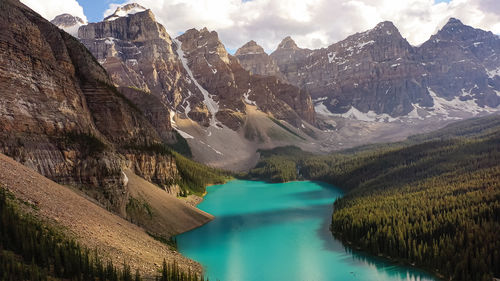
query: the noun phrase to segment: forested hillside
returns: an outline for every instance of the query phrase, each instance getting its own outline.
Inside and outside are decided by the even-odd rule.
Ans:
[[[326,156],[313,156],[290,147],[264,153],[264,158],[249,175],[274,180],[291,180],[301,178],[326,181],[343,188],[347,191],[345,196],[335,202],[331,228],[334,235],[350,245],[380,255],[428,269],[447,279],[460,280],[489,280],[500,275],[500,185],[500,116],[493,116],[456,123],[431,134],[415,136],[399,143],[362,147]]]
[[[27,208],[36,213],[36,208],[27,203],[16,200],[12,195],[0,186],[0,280],[81,280],[138,281],[142,280],[140,271],[132,272],[130,266],[126,264],[115,266],[112,260],[105,261],[99,257],[98,253],[80,245],[53,227],[40,222],[34,215],[23,209]],[[176,264],[168,264],[164,262],[161,270],[155,280],[168,281],[194,281],[205,280],[194,273],[182,271]]]

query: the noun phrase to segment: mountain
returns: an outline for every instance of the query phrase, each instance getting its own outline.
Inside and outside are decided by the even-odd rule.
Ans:
[[[412,104],[419,104],[423,106],[432,106],[432,100],[428,94],[422,75],[425,71],[414,59],[416,53],[414,49],[400,34],[394,25],[390,22],[382,22],[371,30],[353,35],[324,49],[314,50],[301,50],[290,37],[285,38],[276,51],[271,54],[290,82],[309,91],[314,99],[320,100],[327,110],[336,113],[343,113],[349,111],[352,107],[362,112],[372,111],[378,114],[387,114],[394,117],[409,114],[413,109]]]
[[[16,0],[9,0],[0,2],[0,86],[3,90],[0,100],[0,151],[58,183],[77,187],[106,207],[125,217],[130,215],[127,207],[133,199],[128,170],[174,195],[193,192],[192,176],[181,174],[183,169],[193,169],[193,163],[170,151],[164,138],[178,139],[170,124],[169,112],[148,105],[160,103],[147,93],[141,92],[141,103],[135,104],[125,96],[131,93],[118,91],[106,71],[85,47],[77,39],[56,27]],[[198,173],[208,171],[201,183],[219,176],[210,173],[210,169],[199,168]],[[166,236],[173,234],[171,228],[155,229],[158,234]],[[198,225],[205,221],[198,221]]]
[[[300,90],[296,87],[282,82],[274,77],[264,77],[253,75],[243,69],[236,58],[228,54],[224,46],[220,41],[216,32],[205,29],[199,30],[191,29],[178,37],[187,65],[200,85],[212,95],[219,108],[215,117],[233,129],[239,128],[232,122],[236,122],[238,112],[245,112],[245,103],[257,106],[261,111],[270,113],[279,119],[284,120],[297,127],[304,120],[312,124],[315,122],[314,110],[308,93]]]
[[[381,22],[374,28],[365,32],[355,34],[326,48],[312,50],[299,48],[292,38],[288,37],[284,39],[270,56],[289,82],[309,92],[315,101],[316,111],[322,115],[346,117],[367,121],[379,121],[392,122],[404,117],[419,119],[434,117],[447,120],[492,112],[500,105],[498,91],[500,91],[498,70],[500,62],[497,58],[500,49],[498,36],[464,25],[456,19],[451,19],[444,27],[420,47],[412,47],[391,22]],[[252,62],[246,62],[247,70],[251,69]]]
[[[451,18],[446,25],[421,46],[418,51],[429,78],[428,86],[439,96],[448,100],[465,101],[470,101],[482,107],[490,107],[494,108],[500,105],[500,38],[492,33],[464,25],[459,19]]]
[[[68,33],[76,37],[78,35],[78,31],[79,27],[86,24],[86,22],[82,19],[78,17],[70,15],[71,14],[63,14],[56,16],[51,22],[51,23],[64,30]]]
[[[300,146],[299,142],[307,145],[309,136],[315,129],[316,118],[312,101],[308,92],[272,76],[253,75],[243,68],[237,58],[228,54],[215,31],[190,29],[177,38],[171,38],[162,25],[158,23],[151,11],[137,4],[129,4],[118,8],[114,14],[97,23],[93,23],[80,27],[78,37],[110,75],[113,84],[119,87],[121,92],[140,109],[159,133],[163,141],[171,143],[168,128],[173,128],[186,138],[191,148],[194,159],[212,165],[233,169],[237,167],[247,168],[254,164],[256,150],[260,147],[272,146],[279,142],[287,141]],[[143,97],[149,97],[149,101],[144,101]]]
[[[114,84],[131,89],[126,91],[140,90],[141,94],[147,94],[156,100],[157,108],[162,107],[165,114],[158,116],[163,122],[151,122],[154,124],[163,125],[171,129],[169,106],[177,112],[198,120],[196,112],[203,112],[205,107],[203,103],[202,94],[199,88],[193,83],[176,52],[177,47],[162,25],[157,23],[152,12],[136,4],[130,4],[118,8],[116,12],[101,22],[89,24],[81,27],[79,31],[79,39],[86,46],[99,62],[109,73]],[[132,95],[127,96],[133,100]]]
[[[200,31],[190,30],[177,39],[172,39],[162,25],[158,23],[151,11],[137,4],[129,4],[119,8],[102,22],[89,24],[80,28],[79,37],[81,41],[110,73],[114,83],[122,87],[134,87],[150,93],[162,100],[166,107],[173,108],[175,113],[195,121],[205,127],[218,124],[237,130],[242,126],[241,114],[245,112],[245,104],[246,96],[255,98],[259,109],[272,114],[293,124],[299,124],[301,119],[314,124],[314,110],[308,94],[290,85],[278,82],[271,78],[262,79],[252,76],[241,67],[236,59],[227,53],[217,34],[204,29]],[[253,97],[261,88],[265,90],[257,97]],[[290,94],[283,95],[284,91]]]
[[[251,40],[240,48],[235,52],[235,56],[238,60],[241,66],[247,70],[252,74],[267,76],[274,76],[278,78],[282,81],[286,82],[286,78],[284,76],[280,71],[275,60],[271,59],[261,46],[256,43],[255,41]]]

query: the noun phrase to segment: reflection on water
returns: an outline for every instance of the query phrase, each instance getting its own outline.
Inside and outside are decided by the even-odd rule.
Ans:
[[[343,194],[340,190],[324,183],[308,182],[296,182],[281,184],[273,184],[251,181],[233,181],[224,185],[208,187],[209,193],[199,207],[217,217],[202,227],[181,235],[177,237],[179,251],[185,255],[200,262],[204,267],[211,280],[238,281],[288,280],[292,281],[327,280],[344,281],[355,280],[372,281],[435,280],[430,276],[412,268],[398,266],[384,260],[359,253],[343,246],[341,242],[333,238],[329,230],[333,201]]]

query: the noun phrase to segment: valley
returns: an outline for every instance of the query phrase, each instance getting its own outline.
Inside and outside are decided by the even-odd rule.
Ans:
[[[348,29],[351,35],[310,48],[302,48],[291,36],[273,35],[280,42],[274,50],[247,37],[239,49],[227,37],[227,29],[214,30],[196,25],[173,33],[163,11],[157,4],[132,3],[110,4],[107,11],[95,21],[68,11],[47,19],[47,11],[27,0],[0,0],[0,280],[160,280],[165,281],[244,280],[459,280],[490,281],[500,278],[500,126],[500,37],[492,32],[470,26],[452,16],[435,24],[435,33],[416,46],[406,38],[407,26],[379,19],[368,29]]]

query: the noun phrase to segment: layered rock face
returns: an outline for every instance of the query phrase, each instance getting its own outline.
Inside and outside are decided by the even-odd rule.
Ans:
[[[184,113],[187,106],[190,102],[194,111],[202,95],[198,88],[192,82],[177,55],[175,45],[163,26],[157,23],[152,12],[136,4],[131,4],[118,8],[116,12],[101,22],[82,26],[79,31],[79,39],[92,53],[110,74],[114,84],[124,87],[131,87],[152,93],[166,105],[170,105],[178,111]]]
[[[470,27],[465,25],[457,19],[452,18],[438,33],[434,35],[419,48],[418,52],[421,57],[422,63],[429,75],[428,82],[430,88],[439,95],[447,99],[453,99],[457,98],[463,101],[473,100],[480,106],[497,107],[500,103],[500,38],[492,33]]]
[[[51,23],[64,30],[68,33],[76,37],[78,35],[78,31],[79,27],[86,24],[86,22],[82,19],[78,17],[70,15],[71,14],[63,14],[55,17],[51,22]]]
[[[290,83],[309,91],[316,102],[316,106],[327,114],[334,113],[357,112],[377,114],[387,114],[393,117],[404,116],[418,108],[427,108],[433,117],[436,110],[448,117],[443,105],[458,111],[463,107],[472,113],[483,112],[490,112],[499,105],[499,98],[500,61],[497,57],[500,51],[498,35],[466,26],[456,19],[451,19],[446,26],[420,47],[412,47],[400,34],[396,27],[390,22],[382,22],[373,29],[353,35],[324,49],[312,50],[299,48],[290,37],[285,38],[271,57]]]
[[[3,90],[0,99],[0,151],[57,182],[85,187],[103,204],[122,213],[128,199],[127,182],[123,169],[134,167],[137,173],[149,174],[160,183],[172,183],[178,175],[172,160],[136,149],[161,142],[160,136],[144,116],[114,87],[107,73],[83,45],[70,35],[62,31],[16,0],[5,0],[0,3],[0,86]],[[137,158],[152,157],[165,164],[158,164],[154,167],[143,165]]]
[[[255,41],[251,40],[236,51],[235,56],[238,60],[243,68],[247,70],[252,74],[267,76],[274,76],[280,79],[281,81],[286,82],[286,79],[279,69],[276,61],[269,57],[262,47],[258,45]]]
[[[424,67],[415,61],[415,51],[401,35],[393,24],[389,22],[382,22],[373,29],[366,32],[355,34],[325,49],[313,50],[305,50],[298,48],[291,38],[285,38],[276,51],[271,54],[272,58],[276,60],[280,69],[291,83],[308,90],[314,99],[320,99],[330,112],[347,112],[352,106],[363,112],[373,111],[380,114],[384,113],[394,116],[404,115],[413,110],[412,104],[419,104],[423,106],[432,106],[432,100],[428,93],[423,74],[425,73]]]
[[[314,108],[308,93],[272,77],[263,77],[252,75],[242,68],[237,59],[227,53],[216,32],[209,32],[206,28],[200,31],[193,29],[188,31],[176,39],[170,37],[163,26],[157,23],[152,12],[136,4],[130,4],[119,8],[102,22],[82,26],[79,31],[79,38],[97,58],[110,74],[114,83],[124,88],[135,88],[152,95],[161,100],[163,106],[174,109],[179,116],[193,120],[206,127],[224,125],[236,131],[242,126],[245,113],[245,102],[256,105],[261,110],[293,124],[300,124],[302,119],[311,123],[315,122]],[[131,100],[136,101],[141,99],[127,95]],[[161,123],[150,119],[153,124]],[[155,125],[158,131],[162,129]]]

